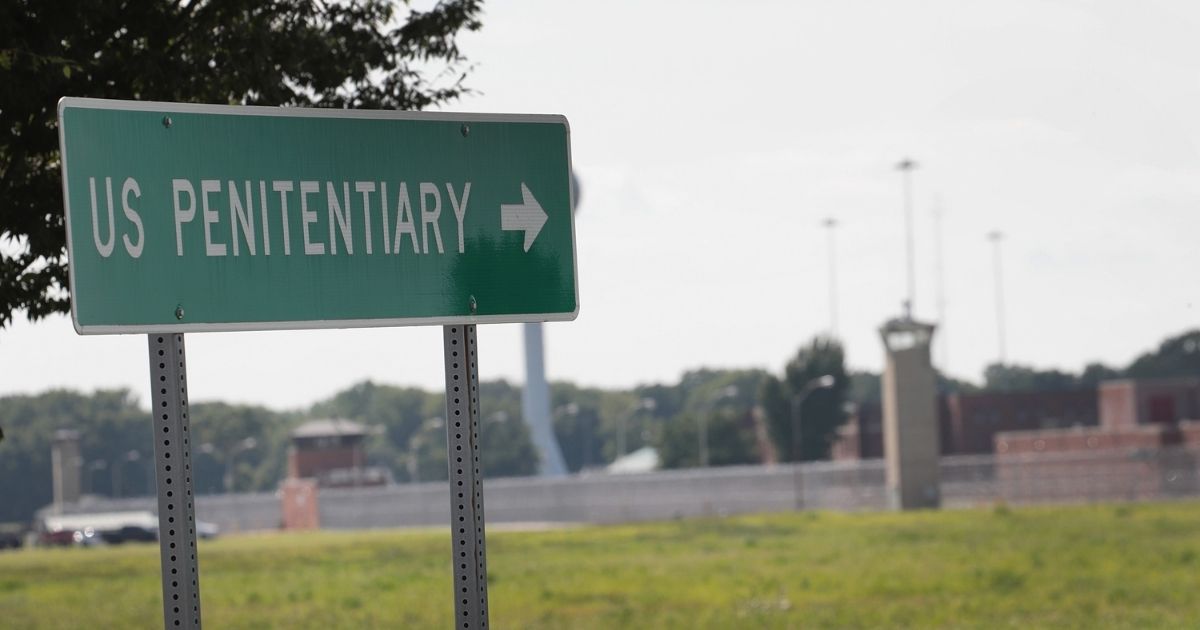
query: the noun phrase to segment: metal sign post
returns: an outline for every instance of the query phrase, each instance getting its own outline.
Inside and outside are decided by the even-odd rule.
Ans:
[[[155,470],[158,506],[164,621],[165,628],[201,628],[201,623],[192,474],[190,463],[190,447],[184,338],[182,334],[149,334],[148,338],[152,400]]]
[[[451,499],[452,556],[455,588],[455,627],[465,630],[487,627],[488,606],[482,474],[479,451],[478,356],[475,325],[453,325],[443,327],[446,377],[447,446]]]

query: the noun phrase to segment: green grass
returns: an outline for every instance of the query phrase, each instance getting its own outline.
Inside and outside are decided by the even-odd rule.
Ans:
[[[489,582],[492,625],[497,628],[1163,628],[1200,628],[1200,503],[965,510],[903,514],[787,514],[489,535]],[[200,544],[201,587],[204,623],[211,628],[446,628],[453,618],[448,533],[387,531],[360,533],[310,533],[234,537]],[[0,626],[15,628],[161,628],[157,545],[88,549],[42,550],[0,554]]]

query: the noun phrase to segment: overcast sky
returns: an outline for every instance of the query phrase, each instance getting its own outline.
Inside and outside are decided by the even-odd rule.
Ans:
[[[576,226],[581,306],[578,321],[546,325],[549,378],[608,387],[675,381],[683,371],[704,366],[780,369],[799,344],[830,327],[828,248],[822,218],[837,218],[838,327],[852,368],[880,369],[879,323],[898,313],[904,290],[903,196],[896,161],[915,157],[916,315],[936,320],[933,208],[942,200],[946,309],[939,357],[952,375],[974,379],[998,356],[992,263],[986,232],[1002,230],[1009,361],[1074,370],[1093,360],[1122,365],[1168,336],[1200,323],[1200,155],[1200,5],[1184,2],[613,2],[570,3],[547,0],[489,4],[482,32],[462,38],[462,49],[477,65],[468,83],[481,92],[445,109],[453,111],[561,113],[571,122],[573,161],[584,188]],[[189,382],[192,400],[222,399],[285,408],[302,407],[361,380],[442,388],[441,330],[426,328],[188,335]],[[148,373],[145,336],[77,337],[66,317],[0,330],[0,395],[55,388],[129,387],[146,399]],[[520,325],[480,326],[482,377],[523,380]]]

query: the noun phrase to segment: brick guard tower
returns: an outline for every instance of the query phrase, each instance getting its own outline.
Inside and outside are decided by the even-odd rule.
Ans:
[[[366,467],[365,441],[368,431],[360,424],[344,419],[320,419],[306,422],[291,432],[291,447],[288,454],[288,479],[314,479],[320,487],[337,487],[383,485],[391,481],[386,469]]]
[[[366,466],[365,440],[369,431],[360,424],[344,419],[333,418],[312,420],[301,425],[292,431],[288,459],[288,475],[280,485],[283,529],[315,529],[320,527],[319,488],[371,486],[387,485],[391,482],[390,471],[385,468]]]

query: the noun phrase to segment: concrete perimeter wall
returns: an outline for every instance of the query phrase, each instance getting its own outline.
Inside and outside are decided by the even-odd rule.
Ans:
[[[485,480],[485,512],[488,523],[612,523],[804,509],[856,511],[886,509],[883,460],[735,467],[665,471],[634,475],[586,475],[554,479],[522,478]],[[1050,453],[1001,456],[984,455],[943,457],[940,463],[944,506],[963,507],[1003,502],[1013,504],[1164,500],[1200,497],[1200,449],[1173,447],[1158,449],[1118,449],[1076,454]],[[449,522],[450,491],[445,481],[428,483],[358,488],[320,489],[317,494],[320,527],[337,529],[443,526]],[[223,533],[278,529],[281,524],[281,497],[275,493],[202,496],[197,499],[197,518],[219,525]],[[156,510],[154,500],[147,498],[85,502],[69,507],[71,512],[101,512],[125,510]]]
[[[201,495],[196,498],[196,520],[217,524],[222,533],[230,533],[279,529],[281,524],[281,502],[274,492],[268,493],[250,493],[223,495]],[[122,499],[104,499],[87,497],[83,502],[64,506],[64,513],[88,513],[134,511],[149,511],[157,514],[157,500],[153,497],[138,497]]]
[[[615,523],[758,512],[787,511],[802,506],[811,509],[875,510],[884,506],[882,462],[846,464],[830,463],[806,465],[803,470],[795,466],[713,468],[705,470],[666,471],[639,475],[580,476],[557,479],[520,478],[485,481],[485,512],[488,523],[542,522],[569,523]],[[340,528],[434,526],[449,522],[449,495],[445,482],[356,489],[321,490],[319,498],[321,527]]]

